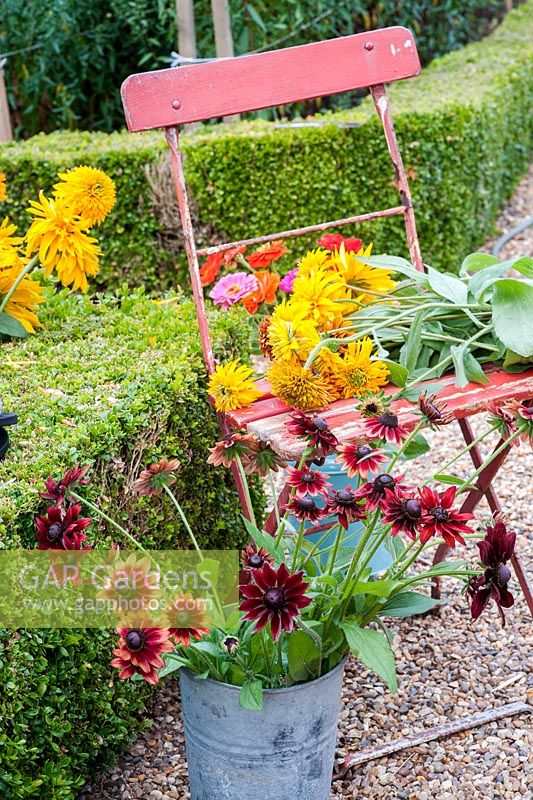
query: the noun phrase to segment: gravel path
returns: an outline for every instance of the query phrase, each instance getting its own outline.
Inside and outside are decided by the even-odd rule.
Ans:
[[[493,608],[475,624],[470,623],[467,606],[452,581],[444,584],[445,609],[437,616],[417,617],[394,624],[400,692],[394,696],[356,661],[347,664],[338,746],[339,765],[347,753],[395,739],[441,723],[522,699],[533,705],[533,637],[531,620],[522,596],[516,591],[516,605],[508,614],[508,627],[502,629]],[[533,797],[533,735],[530,714],[521,714],[365,764],[333,784],[331,797],[382,800],[516,800]],[[187,775],[177,682],[169,681],[155,696],[148,710],[154,725],[136,741],[111,772],[90,781],[78,800],[188,800]],[[531,476],[533,472],[533,453],[525,446],[515,449],[495,484],[509,522],[518,534],[517,551],[533,577],[533,534],[531,528]],[[460,445],[460,434],[452,427],[430,434],[433,452],[406,467],[406,480],[416,484]],[[497,230],[505,232],[533,212],[533,173],[531,169],[498,221]],[[533,227],[503,248],[501,258],[533,252]],[[470,463],[466,457],[453,468],[457,474],[466,474]],[[478,517],[486,522],[490,513],[484,503]],[[491,251],[492,240],[483,248]]]

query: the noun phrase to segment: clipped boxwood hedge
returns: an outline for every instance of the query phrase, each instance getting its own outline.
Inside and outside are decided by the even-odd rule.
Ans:
[[[531,127],[533,0],[529,0],[508,15],[502,25],[488,38],[432,62],[418,78],[390,86],[398,135],[411,181],[424,256],[427,262],[452,269],[483,240],[526,167],[531,149]],[[200,127],[185,137],[186,167],[203,241],[208,244],[220,236],[245,237],[398,204],[392,172],[380,126],[370,102],[366,101],[356,109],[325,116],[319,126],[289,128],[262,121]],[[102,246],[106,254],[100,280],[106,285],[143,284],[155,292],[185,277],[182,247],[176,232],[176,208],[172,206],[172,185],[161,163],[166,147],[161,132],[136,136],[127,134],[69,133],[36,136],[27,142],[0,147],[0,170],[7,173],[10,198],[4,209],[20,222],[28,219],[23,209],[31,192],[53,185],[56,170],[84,162],[105,168],[118,183],[118,207],[101,229]],[[405,243],[401,219],[393,218],[358,227],[357,234],[374,241],[381,252],[405,253]]]
[[[228,472],[206,465],[207,447],[219,436],[216,420],[208,405],[193,305],[189,300],[158,304],[139,293],[115,298],[98,298],[98,303],[62,292],[50,299],[42,316],[44,330],[28,340],[1,344],[0,391],[4,409],[18,412],[20,420],[12,435],[12,447],[0,467],[0,548],[34,547],[33,517],[39,502],[37,493],[44,479],[75,463],[94,463],[95,481],[89,492],[146,544],[169,549],[187,543],[167,501],[156,498],[139,498],[128,490],[141,468],[164,455],[180,458],[183,468],[175,486],[203,547],[238,547],[243,541],[237,498]],[[0,631],[0,798],[41,798],[45,800],[71,800],[86,777],[135,733],[147,695],[143,685],[119,682],[109,664],[112,636],[108,631]],[[245,317],[238,313],[213,314],[212,323],[218,356],[232,356],[249,350],[249,330]],[[112,532],[99,523],[96,528],[99,541],[111,538]],[[263,495],[255,489],[257,509],[262,511]]]

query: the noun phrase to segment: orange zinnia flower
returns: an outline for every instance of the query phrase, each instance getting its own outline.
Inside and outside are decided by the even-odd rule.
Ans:
[[[214,281],[218,274],[223,263],[223,253],[218,252],[209,255],[207,259],[202,266],[200,270],[200,277],[202,286],[208,286]]]
[[[276,294],[280,281],[280,276],[267,270],[260,270],[254,274],[258,282],[258,288],[243,298],[242,303],[250,314],[256,313],[260,304],[264,302],[268,304],[274,303],[276,298]]]
[[[201,267],[200,272],[201,283],[204,287],[211,284],[217,276],[223,264],[229,267],[235,266],[234,262],[236,254],[241,254],[245,252],[247,246],[240,246],[224,251],[211,254]]]
[[[273,262],[274,262],[290,251],[285,246],[284,240],[278,240],[268,243],[266,243],[253,252],[247,259],[250,267],[254,270],[267,267]]]

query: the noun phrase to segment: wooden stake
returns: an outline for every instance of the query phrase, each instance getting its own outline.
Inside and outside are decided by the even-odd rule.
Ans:
[[[5,59],[0,61],[0,142],[13,141],[13,135],[6,90],[4,76],[4,71]]]
[[[177,23],[178,29],[178,50],[181,55],[192,58],[196,58],[196,40],[193,1],[194,0],[176,0]]]
[[[231,20],[228,0],[211,0],[215,39],[216,53],[217,58],[229,58],[234,56],[234,49],[231,25]],[[237,116],[231,117],[227,116],[223,117],[223,121],[227,122],[233,120],[237,120],[241,117]]]

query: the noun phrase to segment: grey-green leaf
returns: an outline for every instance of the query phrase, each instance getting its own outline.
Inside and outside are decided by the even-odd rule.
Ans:
[[[0,334],[4,334],[13,338],[27,338],[28,334],[22,324],[15,318],[3,311],[0,315]]]
[[[263,689],[261,680],[257,679],[250,679],[245,681],[239,693],[239,705],[243,708],[254,711],[261,711],[263,707]]]
[[[533,285],[525,281],[520,281],[512,279],[502,279],[494,283],[494,290],[492,302],[492,319],[496,335],[507,348],[524,357],[529,357],[533,355]]]
[[[400,618],[412,616],[418,614],[424,613],[439,605],[440,601],[434,599],[426,595],[421,594],[417,592],[405,591],[395,595],[386,602],[380,610],[380,615]]]
[[[463,305],[467,303],[467,296],[468,292],[466,284],[462,282],[459,278],[453,275],[439,272],[429,266],[427,272],[430,286],[436,294],[449,300],[457,305]]]
[[[397,679],[394,655],[391,647],[385,636],[379,632],[359,627],[355,622],[345,621],[342,625],[350,650],[362,663],[381,677],[392,692],[397,693]]]

